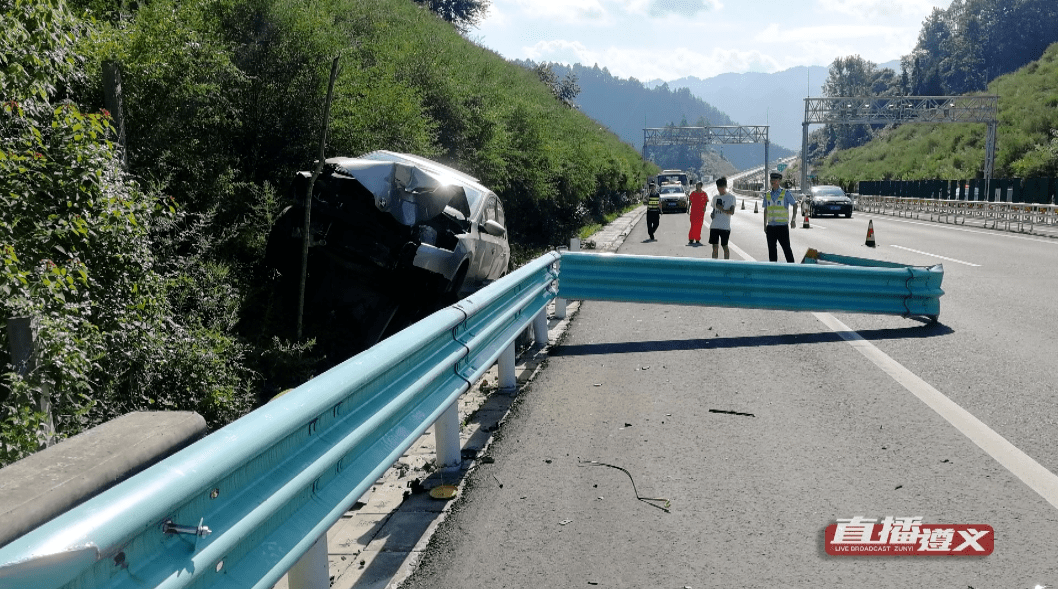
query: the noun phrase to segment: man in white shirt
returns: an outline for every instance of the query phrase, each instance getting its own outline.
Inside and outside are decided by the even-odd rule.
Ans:
[[[721,177],[715,182],[719,193],[713,200],[713,209],[711,216],[709,239],[708,243],[712,245],[712,258],[717,260],[720,246],[722,246],[724,253],[724,259],[730,259],[729,240],[731,228],[731,217],[735,210],[735,200],[734,195],[727,193],[727,177]]]

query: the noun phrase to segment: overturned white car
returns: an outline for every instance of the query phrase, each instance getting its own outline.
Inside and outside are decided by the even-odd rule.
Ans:
[[[387,151],[375,151],[356,158],[329,158],[313,185],[309,273],[306,289],[306,323],[320,330],[341,329],[367,347],[378,340],[441,307],[448,305],[506,273],[510,259],[503,207],[497,196],[469,175],[426,158]],[[268,246],[268,257],[284,280],[285,300],[291,299],[292,277],[299,277],[304,205],[296,204],[285,210],[273,229]],[[294,184],[295,202],[304,200],[312,172],[299,172]]]

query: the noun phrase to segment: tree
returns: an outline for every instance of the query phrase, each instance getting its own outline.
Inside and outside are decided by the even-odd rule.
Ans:
[[[26,316],[37,323],[36,369],[23,375],[8,365],[0,377],[0,462],[9,462],[36,450],[26,432],[39,427],[42,417],[32,401],[50,389],[58,435],[67,436],[137,408],[196,410],[215,426],[246,410],[245,383],[249,380],[237,360],[243,352],[234,341],[175,315],[171,295],[174,287],[163,273],[169,262],[158,254],[157,236],[172,230],[180,214],[172,198],[144,189],[120,168],[109,112],[85,113],[68,96],[70,86],[78,84],[81,58],[74,50],[85,29],[61,1],[9,0],[1,3],[0,80],[5,93],[0,124],[0,320]]]
[[[533,70],[541,80],[549,87],[551,91],[558,100],[568,107],[572,108],[576,107],[574,100],[580,92],[580,88],[577,82],[577,77],[572,71],[568,72],[564,78],[560,79],[550,64],[543,63],[535,66]]]
[[[844,97],[869,96],[875,93],[874,87],[879,78],[875,63],[856,55],[842,58],[836,58],[829,68],[829,75],[823,86],[824,95],[830,97]],[[871,138],[871,127],[867,125],[828,125],[835,140],[835,149],[847,149],[861,145]],[[887,76],[880,78],[887,89],[891,81]],[[893,70],[886,70],[891,74]]]
[[[453,24],[459,30],[464,33],[478,24],[487,12],[490,5],[490,0],[414,0],[419,4],[438,14],[442,19]]]
[[[948,95],[983,90],[989,82],[1000,75],[1011,72],[1043,55],[1047,46],[1058,40],[1058,6],[1051,0],[954,0],[947,10],[936,8],[924,22],[915,49],[902,60],[910,70],[912,93],[916,95]]]

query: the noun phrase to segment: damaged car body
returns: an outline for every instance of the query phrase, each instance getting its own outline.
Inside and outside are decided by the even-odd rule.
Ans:
[[[305,322],[308,334],[319,339],[322,333],[330,333],[343,354],[354,354],[440,308],[451,304],[506,273],[511,256],[502,204],[496,195],[469,175],[426,158],[387,151],[375,151],[356,158],[340,157],[327,159],[313,186],[310,220],[311,245],[305,299]],[[299,276],[304,206],[300,203],[287,208],[276,223],[269,238],[268,255],[281,278],[284,301],[297,300],[295,280]],[[313,173],[298,172],[293,188],[296,201],[304,199]]]

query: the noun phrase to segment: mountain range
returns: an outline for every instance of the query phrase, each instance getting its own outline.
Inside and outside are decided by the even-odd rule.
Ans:
[[[559,77],[574,76],[580,90],[574,102],[581,111],[607,127],[625,141],[642,151],[644,128],[670,125],[768,125],[771,159],[792,155],[801,149],[805,97],[820,96],[829,68],[822,66],[800,66],[776,73],[727,73],[704,79],[691,76],[668,81],[658,80],[642,82],[634,78],[625,79],[614,77],[607,69],[597,66],[548,64]],[[726,145],[715,148],[740,170],[759,165],[763,160],[763,145]],[[891,61],[878,66],[899,71],[899,61]]]
[[[828,68],[823,66],[798,66],[780,72],[772,73],[727,73],[705,79],[686,77],[670,81],[653,80],[643,85],[651,88],[667,84],[669,88],[687,88],[694,95],[727,115],[740,125],[768,125],[770,142],[796,151],[801,149],[802,137],[802,128],[805,112],[804,98],[822,96],[823,85],[829,75]],[[899,73],[901,64],[897,60],[877,65],[879,69],[890,68]]]

